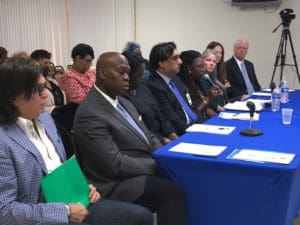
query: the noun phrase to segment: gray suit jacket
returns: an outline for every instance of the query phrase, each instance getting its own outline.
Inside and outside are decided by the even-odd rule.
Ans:
[[[78,154],[80,163],[85,174],[90,183],[94,184],[104,198],[114,199],[128,201],[133,201],[139,198],[142,194],[144,190],[146,175],[156,175],[156,164],[151,155],[152,151],[160,147],[161,145],[158,139],[153,134],[148,131],[136,109],[127,99],[119,96],[119,101],[137,123],[144,132],[148,139],[148,143],[119,113],[93,86],[84,101],[80,104],[75,117],[73,129],[75,138],[78,148]]]
[[[1,124],[0,127],[0,225],[16,225],[25,224],[23,225],[39,224],[43,225],[50,224],[56,224],[60,225],[68,223],[68,217],[64,203],[47,203],[45,205],[40,186],[40,180],[47,172],[45,163],[39,151],[26,135],[24,131],[14,123],[12,124]],[[39,119],[44,126],[48,136],[54,145],[60,157],[61,161],[65,161],[65,154],[63,145],[55,127],[54,123],[51,117],[48,113],[42,113]]]

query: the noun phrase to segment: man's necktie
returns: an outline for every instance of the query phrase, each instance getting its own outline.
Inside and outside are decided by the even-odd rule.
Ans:
[[[169,83],[173,92],[175,95],[180,104],[185,112],[188,116],[191,124],[197,121],[197,115],[194,113],[185,100],[182,96],[177,87],[175,83],[171,80],[170,79]]]
[[[251,83],[247,72],[246,67],[243,61],[241,64],[241,70],[243,77],[244,81],[246,85],[247,90],[249,95],[251,95],[254,91],[253,87]]]
[[[148,144],[148,140],[144,133],[141,129],[136,123],[131,116],[126,110],[119,102],[117,105],[117,109],[120,114],[121,114],[123,118],[125,118],[130,125],[139,133],[140,133],[141,137],[142,135],[143,137],[147,142]]]

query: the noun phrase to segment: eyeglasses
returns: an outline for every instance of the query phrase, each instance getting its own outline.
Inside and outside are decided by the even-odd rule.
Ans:
[[[82,58],[82,60],[89,64],[92,64],[93,59],[92,58],[88,59],[86,58]]]
[[[38,91],[39,96],[42,96],[44,92],[47,87],[47,83],[43,83],[45,84],[38,84],[36,88],[37,93]]]

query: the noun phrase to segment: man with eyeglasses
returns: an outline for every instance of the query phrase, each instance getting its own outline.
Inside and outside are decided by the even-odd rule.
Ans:
[[[192,102],[187,89],[180,79],[176,74],[179,72],[182,63],[175,42],[159,43],[153,47],[150,54],[149,61],[152,72],[146,84],[156,98],[163,115],[173,126],[174,132],[178,135],[182,135],[188,126],[194,123],[201,121],[201,117],[198,111],[192,107]]]
[[[225,64],[226,64],[227,76],[231,86],[228,90],[228,97],[233,98],[244,95],[251,95],[252,93],[261,89],[261,87],[257,79],[253,63],[245,59],[247,54],[249,45],[247,40],[240,38],[235,43],[233,49],[234,54],[232,58],[228,60]]]

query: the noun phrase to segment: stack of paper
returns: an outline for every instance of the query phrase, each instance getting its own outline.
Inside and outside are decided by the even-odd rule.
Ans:
[[[182,142],[169,149],[169,151],[185,153],[193,154],[197,155],[208,156],[217,156],[223,152],[227,147],[225,146],[218,146],[208,145],[198,144],[186,143]]]
[[[219,118],[225,119],[229,119],[246,120],[250,120],[250,114],[248,113],[232,113],[226,112],[222,112],[220,113],[219,114]],[[259,115],[258,113],[254,113],[254,115],[252,119],[255,121],[259,120]]]
[[[246,101],[236,101],[232,103],[229,103],[224,106],[224,108],[230,110],[245,111],[249,111],[249,108],[247,106],[247,102],[250,101],[254,103],[255,105],[255,111],[262,111],[264,108],[264,103],[269,102],[269,100],[253,99],[249,99]]]
[[[236,127],[230,126],[222,126],[214,125],[198,124],[194,124],[192,125],[186,129],[186,132],[202,132],[207,133],[220,134],[227,135],[231,133],[235,128]]]
[[[235,149],[227,158],[244,160],[248,161],[261,162],[268,162],[282,164],[288,164],[294,159],[295,155],[296,154],[278,152],[261,150],[247,149]]]

